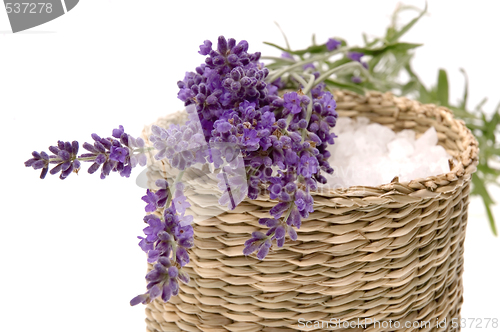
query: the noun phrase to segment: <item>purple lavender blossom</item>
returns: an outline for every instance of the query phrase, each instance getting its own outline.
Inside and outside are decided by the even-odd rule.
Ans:
[[[139,164],[146,165],[144,142],[141,138],[135,139],[124,132],[124,128],[121,125],[112,131],[112,137],[102,138],[95,134],[91,135],[94,140],[94,144],[84,143],[83,148],[88,151],[78,156],[79,145],[77,141],[69,142],[59,141],[57,146],[50,146],[49,150],[54,154],[49,156],[46,152],[39,153],[33,152],[33,158],[25,162],[26,167],[32,166],[35,169],[42,169],[41,179],[47,174],[49,164],[57,164],[51,169],[50,174],[54,175],[61,172],[60,179],[64,179],[69,176],[72,172],[76,173],[80,170],[81,162],[93,162],[88,171],[91,175],[101,168],[101,178],[103,179],[112,172],[118,172],[123,177],[129,177],[131,173],[132,168]],[[134,155],[134,161],[130,160],[132,155]]]
[[[360,52],[348,52],[347,57],[353,61],[361,62],[361,57],[364,56],[364,53]]]
[[[196,72],[188,72],[183,81],[177,82],[180,89],[178,96],[187,105],[195,105],[197,114],[207,142],[213,135],[214,123],[220,119],[228,120],[230,115],[224,113],[235,105],[245,101],[255,103],[257,108],[272,104],[274,100],[278,98],[276,86],[265,81],[269,71],[259,63],[260,53],[248,54],[248,44],[245,40],[238,43],[233,39],[226,40],[222,35],[218,40],[216,51],[208,48],[209,42],[205,41],[200,48],[200,54],[208,56],[203,64],[196,68]],[[222,123],[215,128],[222,134],[237,135],[227,125]]]
[[[169,301],[172,296],[176,296],[179,291],[179,282],[188,283],[190,278],[186,272],[174,265],[172,265],[169,259],[165,257],[161,257],[150,272],[145,276],[148,283],[148,291],[144,294],[139,295],[135,297],[130,301],[130,305],[134,306],[141,303],[146,304],[150,303],[157,298],[161,298],[161,300],[165,302]]]
[[[27,167],[31,167],[36,170],[38,169],[42,169],[40,176],[41,179],[44,179],[48,171],[48,167],[49,163],[50,160],[48,154],[44,152],[43,151],[39,153],[35,151],[31,153],[33,157],[25,162],[25,166]]]
[[[142,200],[147,203],[147,205],[145,209],[146,212],[152,212],[156,211],[157,207],[158,207],[157,204],[158,199],[156,195],[151,191],[148,188],[146,195],[142,197]]]
[[[132,150],[129,154],[130,158],[130,164],[133,169],[137,164],[144,167],[147,163],[147,158],[145,152],[145,143],[143,139],[141,137],[135,138],[130,135],[129,136],[128,138],[129,146]]]
[[[361,77],[357,76],[353,76],[351,79],[352,82],[358,84],[362,82],[362,81]]]
[[[49,146],[49,151],[55,155],[49,155],[45,152],[32,152],[33,157],[24,163],[26,167],[32,167],[35,169],[43,169],[40,178],[42,179],[46,176],[49,164],[57,164],[51,169],[50,174],[54,175],[61,172],[60,179],[65,179],[72,172],[78,172],[81,164],[77,156],[79,145],[77,141],[69,142],[58,141],[58,146]]]
[[[328,51],[332,51],[338,48],[341,44],[341,42],[335,39],[331,38],[329,38],[326,44],[326,46]]]
[[[190,261],[186,251],[193,246],[193,230],[191,225],[187,224],[185,218],[190,219],[189,217],[179,216],[175,213],[174,209],[172,207],[164,209],[162,219],[152,214],[146,216],[144,220],[149,226],[144,229],[145,238],[141,238],[139,246],[148,253],[148,262],[153,263],[162,257],[171,257],[172,253],[176,254],[177,259],[173,259],[182,267]]]
[[[311,63],[307,63],[309,64],[305,64],[303,67],[304,71],[305,70],[309,68],[313,69],[313,70],[317,68]]]
[[[139,247],[147,253],[149,263],[155,264],[153,269],[145,276],[148,283],[147,287],[148,291],[144,294],[139,295],[132,299],[130,303],[132,306],[140,303],[147,304],[157,298],[161,298],[165,302],[169,300],[172,296],[176,296],[179,291],[179,282],[188,283],[190,279],[188,274],[182,269],[189,261],[188,249],[193,246],[193,238],[194,234],[192,226],[189,224],[192,220],[192,216],[177,215],[173,205],[167,208],[154,204],[156,200],[156,196],[159,191],[168,189],[168,183],[164,180],[157,180],[155,183],[160,189],[154,193],[148,190],[146,200],[151,202],[151,206],[155,206],[155,210],[149,212],[160,212],[161,218],[154,214],[149,214],[144,217],[144,221],[149,225],[144,230],[145,238],[140,237]]]
[[[202,55],[208,55],[212,49],[212,44],[209,40],[205,40],[203,44],[201,45],[200,46],[200,51],[198,53]]]
[[[167,129],[153,125],[150,140],[159,152],[154,156],[156,160],[160,160],[166,158],[172,166],[182,171],[197,163],[203,164],[207,162],[206,158],[208,157],[207,142],[204,136],[200,121],[198,119],[194,105],[190,105],[185,109],[188,113],[189,119],[183,126],[176,125],[172,125]]]
[[[176,212],[180,214],[184,214],[187,208],[189,208],[191,205],[187,200],[186,196],[183,195],[179,195],[175,197],[174,196],[173,201],[172,201],[175,207]]]
[[[112,146],[110,152],[109,159],[110,159],[117,162],[124,163],[125,163],[126,159],[127,158],[129,153],[128,149],[120,147],[114,146]]]
[[[302,108],[299,96],[296,92],[289,92],[284,95],[284,107],[289,110],[292,114],[297,114],[301,112]]]

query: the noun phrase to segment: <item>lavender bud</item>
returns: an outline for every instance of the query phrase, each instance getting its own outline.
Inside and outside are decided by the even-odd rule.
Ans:
[[[159,296],[162,292],[158,286],[156,285],[152,287],[149,293],[150,293],[150,297],[152,301],[153,300]]]
[[[174,279],[177,278],[178,274],[178,270],[177,267],[173,266],[172,266],[168,269],[168,273],[170,277],[170,278]]]
[[[260,260],[263,260],[267,255],[269,251],[271,244],[269,240],[268,240],[261,245],[259,249],[257,254],[257,258]]]
[[[188,284],[190,280],[188,273],[181,269],[179,272],[178,279],[182,282],[186,284]]]
[[[169,286],[164,284],[162,292],[162,296],[161,297],[164,302],[168,302],[170,299],[172,295],[172,292]],[[200,47],[201,49],[201,46]]]
[[[145,303],[149,298],[149,296],[145,294],[143,294],[135,297],[130,301],[130,305],[133,306],[134,306],[140,303]]]

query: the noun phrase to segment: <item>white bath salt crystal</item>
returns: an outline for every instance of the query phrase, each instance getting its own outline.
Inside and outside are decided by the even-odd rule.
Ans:
[[[367,136],[371,139],[376,139],[377,142],[382,146],[386,146],[389,142],[395,138],[396,134],[389,128],[384,126],[377,123],[372,123],[367,126],[366,131]]]
[[[406,139],[410,141],[415,141],[415,132],[412,130],[406,129],[397,133],[396,136],[398,138]]]
[[[355,120],[348,118],[339,118],[334,131],[338,136],[334,145],[327,147],[331,154],[329,161],[334,170],[332,175],[322,173],[329,180],[323,187],[336,188],[346,188],[352,186],[377,186],[391,182],[397,176],[400,182],[407,182],[412,180],[446,173],[450,171],[448,161],[451,157],[442,146],[436,145],[438,141],[436,130],[432,127],[423,134],[416,140],[414,130],[406,130],[396,133],[389,128],[376,123],[370,123],[369,119],[361,117]]]
[[[337,120],[335,128],[337,129],[337,128],[339,129],[334,132],[338,135],[344,132],[345,131],[352,131],[351,129],[353,120],[351,118],[347,117],[341,117],[337,119]]]
[[[427,131],[418,138],[415,143],[415,148],[418,152],[422,149],[427,147],[434,146],[438,143],[438,140],[437,133],[434,127],[430,127]]]
[[[402,136],[396,136],[397,138],[387,143],[387,147],[389,151],[389,158],[392,160],[402,160],[412,155],[415,149],[414,146],[413,141]]]
[[[355,122],[357,130],[359,128],[365,128],[370,122],[370,120],[368,118],[364,117],[359,117],[355,120],[357,121],[352,121]]]

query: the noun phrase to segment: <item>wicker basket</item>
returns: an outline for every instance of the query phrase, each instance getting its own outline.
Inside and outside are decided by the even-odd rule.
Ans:
[[[403,183],[395,182],[375,187],[353,187],[315,194],[314,212],[302,224],[295,242],[288,240],[283,248],[276,248],[263,261],[242,255],[243,244],[252,232],[262,229],[257,220],[266,216],[274,203],[265,196],[242,202],[235,210],[226,211],[215,202],[195,198],[207,196],[207,189],[201,186],[186,193],[192,204],[191,212],[199,218],[194,226],[195,243],[187,269],[191,276],[190,285],[182,285],[179,295],[166,304],[156,301],[147,306],[147,332],[166,331],[248,332],[263,331],[460,331],[451,327],[452,318],[460,320],[464,242],[471,177],[478,163],[478,143],[462,121],[454,119],[451,111],[443,107],[427,105],[388,93],[369,92],[365,97],[347,91],[334,91],[339,116],[352,117],[363,116],[397,131],[411,128],[418,136],[432,125],[438,133],[439,142],[455,160],[449,173]],[[366,317],[380,323],[364,328],[310,327],[316,321],[363,321]],[[162,162],[153,162],[150,167],[150,184],[155,178],[172,176],[170,167]],[[178,121],[179,113],[158,120],[156,124],[162,126]],[[403,327],[405,322],[431,322],[423,328]],[[400,321],[401,328],[389,327],[381,321]],[[446,328],[436,326],[436,319],[447,322]],[[150,129],[146,127],[143,134],[146,139]]]

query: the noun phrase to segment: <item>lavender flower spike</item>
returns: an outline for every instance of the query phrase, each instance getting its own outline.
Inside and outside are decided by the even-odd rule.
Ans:
[[[46,152],[32,152],[33,157],[25,162],[25,166],[37,169],[42,169],[41,178],[43,179],[48,172],[49,164],[56,164],[50,171],[50,174],[54,175],[61,172],[60,179],[64,179],[69,176],[72,172],[76,173],[80,170],[81,162],[93,162],[87,171],[91,174],[101,169],[101,179],[103,179],[112,172],[118,172],[122,176],[129,177],[132,169],[138,164],[142,166],[146,165],[146,160],[145,152],[150,149],[144,146],[144,141],[140,138],[135,139],[124,132],[124,128],[120,124],[119,128],[112,130],[112,137],[102,138],[96,134],[91,135],[94,141],[92,144],[85,142],[82,147],[88,152],[78,155],[79,145],[78,141],[68,142],[58,141],[57,146],[50,146],[48,150],[54,154],[49,156]]]

